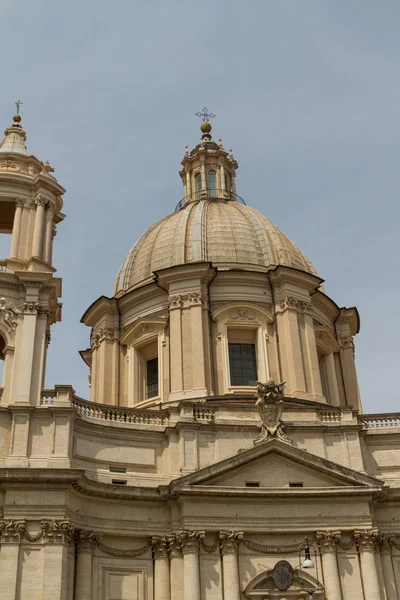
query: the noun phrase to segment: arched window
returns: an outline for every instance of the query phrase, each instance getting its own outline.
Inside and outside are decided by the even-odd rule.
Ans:
[[[209,171],[208,174],[208,188],[209,196],[213,198],[217,197],[216,182],[216,172],[214,171]]]
[[[201,175],[199,172],[195,177],[195,190],[196,198],[198,201],[201,197],[202,183],[201,179]]]

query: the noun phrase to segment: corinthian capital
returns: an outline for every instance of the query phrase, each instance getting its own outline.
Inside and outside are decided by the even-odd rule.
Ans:
[[[168,536],[153,536],[151,539],[151,543],[153,554],[156,559],[164,558],[168,558],[169,546],[169,540]]]
[[[196,554],[198,553],[200,541],[205,537],[205,531],[181,530],[177,535],[182,548],[182,554]]]
[[[238,545],[243,538],[244,534],[243,532],[235,532],[231,531],[229,532],[223,531],[219,531],[219,542],[222,555],[229,554],[236,554]]]
[[[337,545],[340,541],[341,537],[341,531],[317,531],[316,536],[321,552],[330,552],[335,551]]]
[[[101,537],[93,533],[95,532],[89,531],[77,530],[75,533],[75,541],[78,552],[93,552]]]
[[[396,534],[394,533],[382,533],[381,535],[380,533],[379,543],[381,550],[386,551],[390,551],[392,546],[396,543]]]
[[[0,542],[20,542],[24,537],[26,528],[26,524],[25,520],[19,521],[10,520],[8,521],[0,521]]]
[[[359,551],[369,551],[374,550],[379,542],[380,535],[378,529],[371,529],[367,530],[354,530],[354,539],[356,543],[357,547]]]

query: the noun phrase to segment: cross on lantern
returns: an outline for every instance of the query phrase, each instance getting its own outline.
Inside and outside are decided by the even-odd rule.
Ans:
[[[15,104],[17,108],[17,115],[19,115],[19,109],[21,104],[22,106],[23,102],[19,100],[16,102],[15,103]]]
[[[197,116],[201,118],[203,122],[210,122],[208,121],[216,116],[216,115],[211,112],[205,107],[201,112],[197,112],[196,115]]]

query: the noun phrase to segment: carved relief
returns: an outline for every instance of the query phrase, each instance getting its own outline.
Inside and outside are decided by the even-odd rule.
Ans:
[[[67,520],[61,521],[52,520],[50,521],[42,521],[41,528],[44,542],[68,544],[71,543],[74,537],[74,529]]]
[[[236,320],[243,320],[254,321],[256,318],[255,314],[250,310],[246,309],[242,309],[236,308],[238,309],[233,310],[230,312],[228,314],[229,319]]]
[[[2,296],[0,299],[0,321],[2,321],[8,333],[12,333],[16,329],[18,322],[18,317],[22,312],[11,302],[7,300]]]
[[[254,441],[255,445],[273,438],[277,438],[287,442],[292,442],[291,438],[284,433],[281,418],[284,406],[283,400],[285,383],[275,384],[274,379],[270,379],[264,384],[257,382],[256,406],[262,422],[261,427],[261,432]]]
[[[163,558],[168,559],[169,547],[169,538],[166,536],[153,536],[151,539],[151,544],[154,558],[157,559]]]
[[[101,326],[93,331],[91,335],[91,346],[92,350],[97,349],[101,343],[105,340],[110,340],[112,341],[119,338],[118,332],[120,331],[116,328],[109,326]]]
[[[145,324],[144,323],[136,333],[135,338],[138,339],[143,336],[148,334],[156,332],[156,328],[153,326]]]
[[[16,163],[11,160],[7,160],[1,163],[0,164],[0,170],[4,170],[18,172],[20,171],[20,167]]]
[[[288,309],[297,310],[295,311],[311,314],[313,312],[312,305],[310,300],[301,299],[297,297],[290,295],[286,294],[277,302],[277,312],[283,312]]]
[[[24,313],[31,314],[37,314],[40,308],[39,302],[28,301],[24,301],[23,307]]]
[[[219,539],[220,549],[222,554],[236,554],[239,543],[243,540],[244,534],[243,532],[238,532],[236,533],[232,531],[228,532],[224,531],[219,531]]]
[[[205,538],[205,531],[181,530],[177,535],[178,538],[181,545],[183,554],[190,554],[194,553],[197,554],[199,547],[200,541]]]
[[[377,546],[379,542],[380,534],[378,529],[371,529],[367,530],[354,530],[354,539],[356,544],[359,551],[373,551]]]
[[[24,538],[26,527],[26,522],[23,520],[19,521],[9,520],[8,522],[0,521],[0,542],[19,542]]]
[[[322,552],[330,552],[335,551],[337,545],[341,539],[341,531],[316,531],[316,538],[319,546]]]
[[[100,537],[93,532],[89,531],[77,530],[74,537],[78,553],[79,552],[93,552],[93,551],[100,540]]]
[[[191,292],[187,294],[181,294],[170,296],[169,301],[169,308],[172,309],[179,308],[183,308],[194,305],[202,305],[205,299],[199,290],[194,292]]]

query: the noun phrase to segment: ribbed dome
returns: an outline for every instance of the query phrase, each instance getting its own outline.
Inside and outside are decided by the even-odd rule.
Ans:
[[[139,239],[127,255],[120,269],[116,280],[114,293],[127,290],[144,282],[153,275],[154,271],[198,261],[212,262],[214,266],[222,265],[259,266],[268,268],[280,265],[296,268],[317,275],[313,265],[296,245],[266,217],[258,211],[235,201],[217,200],[213,199],[190,203],[177,212],[169,215],[151,226]]]

